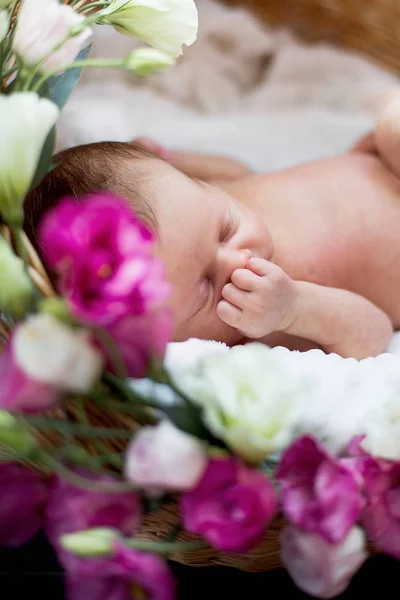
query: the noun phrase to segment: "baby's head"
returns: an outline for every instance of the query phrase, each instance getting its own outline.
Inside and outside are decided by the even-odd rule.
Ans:
[[[174,288],[170,302],[175,318],[174,340],[179,341],[194,337],[223,341],[232,346],[243,338],[240,333],[220,320],[217,311],[223,286],[229,282],[233,271],[244,266],[250,254],[266,258],[268,233],[260,216],[221,189],[190,178],[159,158],[131,144],[116,142],[103,142],[78,147],[62,152],[53,159],[57,166],[27,198],[25,209],[25,230],[35,244],[37,227],[43,213],[68,194],[78,198],[90,192],[106,190],[124,197],[137,215],[154,233],[157,239],[156,254],[164,262],[168,279]]]

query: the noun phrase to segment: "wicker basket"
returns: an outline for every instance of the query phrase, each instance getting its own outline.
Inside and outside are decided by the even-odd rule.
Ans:
[[[400,71],[400,0],[227,0],[231,4],[239,4],[253,10],[267,22],[282,25],[287,25],[308,40],[330,40],[342,46],[359,50],[378,60],[387,67]],[[279,534],[284,521],[280,518],[276,518],[260,546],[247,555],[228,555],[211,548],[204,549],[188,554],[176,553],[171,559],[192,566],[228,566],[251,572],[259,572],[280,567],[279,542]],[[176,504],[172,501],[145,519],[139,537],[146,539],[164,539],[178,521]],[[54,293],[50,282],[34,250],[26,237],[25,244],[31,265],[30,270],[32,278],[39,289],[48,297]],[[107,425],[132,429],[138,426],[130,417],[102,412],[99,408],[93,406],[88,412],[90,423],[94,425]],[[194,537],[183,533],[178,537],[178,541],[188,541]],[[0,337],[7,337],[8,332],[0,322]],[[7,229],[3,229],[2,234],[12,244],[12,239]],[[79,0],[74,6],[87,4],[88,0]],[[120,448],[122,442],[115,442],[112,446]]]
[[[331,42],[342,47],[359,51],[378,62],[383,66],[396,72],[400,73],[400,2],[396,0],[226,0],[229,4],[240,5],[256,13],[267,23],[289,27],[305,40],[312,41],[322,40]]]

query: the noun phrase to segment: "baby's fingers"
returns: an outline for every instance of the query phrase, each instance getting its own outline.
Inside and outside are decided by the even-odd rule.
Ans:
[[[238,328],[240,321],[242,313],[240,309],[226,301],[227,300],[223,300],[218,303],[216,310],[218,317],[224,322],[234,328]]]
[[[246,268],[257,275],[261,277],[268,275],[275,269],[278,268],[274,264],[264,259],[255,257],[250,259],[246,264]]]
[[[223,298],[230,303],[239,308],[243,310],[248,303],[249,299],[249,293],[238,288],[232,283],[227,283],[223,288],[221,293]]]
[[[247,269],[237,269],[232,273],[231,280],[234,285],[238,288],[244,291],[249,292],[253,291],[257,288],[257,284],[259,281],[259,277],[257,274],[246,268]]]

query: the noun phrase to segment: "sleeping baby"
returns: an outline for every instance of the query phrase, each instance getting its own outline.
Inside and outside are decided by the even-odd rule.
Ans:
[[[132,143],[104,142],[81,146],[64,151],[55,157],[56,167],[27,199],[25,229],[34,243],[38,224],[43,213],[66,195],[82,196],[89,192],[106,189],[127,199],[135,212],[157,235],[157,255],[164,261],[173,292],[170,301],[175,317],[174,339],[179,342],[192,337],[217,340],[234,345],[257,339],[271,346],[282,345],[292,349],[318,348],[347,357],[361,358],[379,354],[387,348],[393,329],[400,327],[400,93],[389,98],[382,111],[374,132],[359,142],[348,154],[303,165],[273,174],[259,175],[230,159],[170,151],[144,139]],[[40,250],[45,260],[46,248]]]

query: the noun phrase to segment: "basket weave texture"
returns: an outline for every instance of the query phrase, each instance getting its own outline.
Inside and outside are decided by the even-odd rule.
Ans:
[[[361,51],[378,60],[386,66],[400,72],[400,0],[228,0],[229,4],[240,5],[254,11],[264,20],[269,23],[288,26],[304,38],[310,40],[329,40],[341,46]],[[200,567],[209,566],[228,566],[251,572],[265,571],[281,566],[279,548],[279,534],[284,520],[279,516],[273,522],[260,546],[247,555],[226,555],[210,547],[187,554],[176,553],[170,559],[192,566]],[[145,519],[138,537],[151,540],[160,540],[165,538],[178,521],[178,507],[176,502],[171,501]],[[137,425],[130,416],[106,413],[97,407],[87,406],[90,424],[131,429],[136,429]],[[30,273],[35,284],[47,297],[54,294],[51,284],[33,248],[26,238],[25,242],[30,264]],[[183,533],[178,537],[178,541],[188,541],[194,538],[189,534]],[[57,444],[57,438],[51,439],[42,436],[43,443]],[[7,337],[8,333],[0,322],[0,337]],[[11,244],[13,238],[5,228],[2,233]],[[79,0],[74,7],[87,4],[89,0]],[[110,445],[116,448],[121,448],[121,440]],[[69,0],[65,0],[64,4],[70,4]]]

